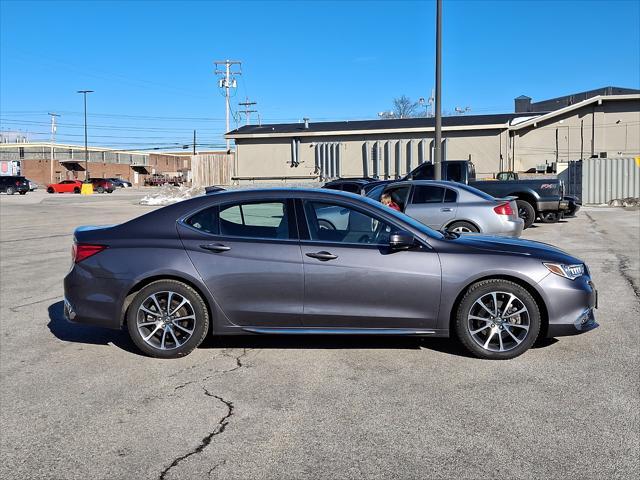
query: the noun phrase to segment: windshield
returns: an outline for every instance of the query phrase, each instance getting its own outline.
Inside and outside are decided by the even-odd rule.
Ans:
[[[390,208],[385,207],[379,202],[367,197],[361,197],[363,201],[379,209],[384,209],[384,212],[395,217],[419,231],[433,238],[439,239],[443,239],[445,238],[443,234],[437,231],[432,229],[403,213]],[[387,185],[381,185],[382,188]]]

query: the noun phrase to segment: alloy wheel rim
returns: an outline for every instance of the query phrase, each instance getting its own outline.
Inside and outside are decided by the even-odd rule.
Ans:
[[[483,349],[494,352],[506,352],[518,347],[528,336],[530,325],[530,317],[527,307],[521,299],[512,293],[498,291],[494,291],[483,295],[472,304],[467,317],[467,328],[474,341]]]
[[[473,233],[473,232],[470,228],[462,226],[459,226],[454,228],[450,231],[452,231],[456,233]]]
[[[136,319],[138,332],[145,343],[159,350],[171,350],[181,347],[191,338],[195,329],[196,321],[195,311],[190,301],[178,293],[171,291],[164,291],[151,294],[143,301],[138,309]]]

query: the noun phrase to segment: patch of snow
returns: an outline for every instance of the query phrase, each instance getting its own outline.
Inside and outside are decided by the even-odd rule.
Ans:
[[[193,187],[164,185],[157,191],[140,199],[140,204],[144,205],[157,206],[167,205],[185,200],[197,196],[203,195],[205,191],[203,187]]]

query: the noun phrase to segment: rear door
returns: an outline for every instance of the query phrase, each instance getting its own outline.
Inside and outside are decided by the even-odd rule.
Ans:
[[[271,199],[259,201],[226,203],[198,211],[178,223],[179,234],[191,260],[218,304],[230,322],[239,326],[288,327],[300,326],[303,306],[304,278],[301,251],[297,236],[292,199]]]
[[[457,209],[457,196],[455,191],[436,185],[414,185],[410,202],[405,211],[406,214],[426,225],[437,230],[440,229],[455,218]]]

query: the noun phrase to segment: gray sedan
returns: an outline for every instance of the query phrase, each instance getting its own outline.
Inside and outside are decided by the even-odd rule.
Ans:
[[[441,181],[416,180],[395,182],[372,189],[366,196],[379,201],[382,194],[388,194],[403,212],[430,227],[437,230],[447,230],[460,233],[481,233],[519,237],[524,229],[524,221],[518,217],[518,211],[515,197],[497,199],[473,187],[455,182]]]
[[[126,328],[134,343],[146,354],[166,359],[188,355],[207,335],[280,334],[401,335],[439,337],[455,335],[472,354],[487,359],[508,359],[524,353],[539,337],[583,333],[598,326],[593,315],[597,296],[584,262],[549,245],[517,239],[438,232],[369,198],[317,188],[220,191],[173,204],[117,226],[79,228],[74,232],[73,267],[64,279],[65,316],[72,321],[118,329]],[[346,219],[345,227],[325,228],[317,217],[328,208],[338,209]]]

